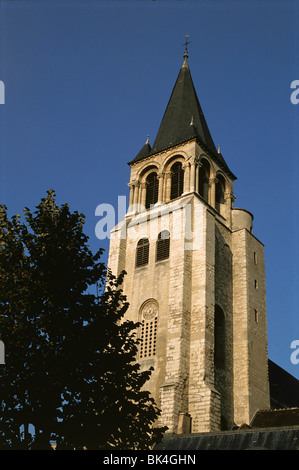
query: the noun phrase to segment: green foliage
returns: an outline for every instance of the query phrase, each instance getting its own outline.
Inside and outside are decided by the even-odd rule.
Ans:
[[[146,449],[153,446],[162,436],[164,429],[156,428],[154,424],[160,412],[145,387],[152,370],[141,372],[136,360],[138,342],[136,336],[137,324],[125,319],[128,304],[121,288],[124,272],[117,278],[105,270],[104,264],[100,261],[102,250],[93,255],[88,246],[88,237],[83,233],[84,216],[76,212],[71,213],[68,204],[57,207],[54,191],[48,191],[47,195],[36,208],[34,213],[25,207],[25,222],[17,215],[8,220],[6,206],[0,206],[0,338],[5,344],[5,365],[0,365],[0,449],[49,449],[51,439],[56,441],[57,449]],[[101,296],[93,294],[92,289],[97,284],[101,289]],[[35,432],[31,436],[29,424],[33,426]]]

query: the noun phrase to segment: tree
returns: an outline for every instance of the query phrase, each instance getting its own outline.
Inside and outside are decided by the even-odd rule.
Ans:
[[[21,222],[20,214],[9,219],[5,205],[0,207],[0,338],[5,345],[5,365],[0,365],[0,448],[49,448],[51,439],[56,441],[57,449],[109,449],[145,449],[154,445],[162,436],[164,428],[154,427],[160,411],[144,387],[151,374],[151,369],[142,373],[136,359],[138,345],[137,334],[138,324],[125,319],[128,304],[121,288],[125,272],[116,278],[101,262],[102,248],[94,255],[88,245],[88,237],[83,233],[84,216],[76,212],[71,213],[68,204],[57,207],[54,191],[48,191],[47,196],[41,200],[34,213],[25,207],[25,221]],[[96,284],[101,289],[100,295],[94,293]]]

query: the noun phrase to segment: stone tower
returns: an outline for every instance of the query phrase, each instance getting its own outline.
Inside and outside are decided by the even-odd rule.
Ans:
[[[108,265],[114,274],[126,270],[123,288],[129,303],[128,317],[142,324],[139,331],[141,341],[138,360],[142,369],[155,368],[147,387],[162,411],[161,424],[166,425],[171,433],[206,432],[229,429],[235,424],[249,423],[256,410],[270,408],[268,373],[265,273],[263,244],[253,235],[252,214],[246,210],[234,207],[235,199],[233,185],[236,178],[227,165],[219,149],[215,147],[199,102],[190,73],[187,48],[182,65],[153,145],[147,141],[138,154],[129,164],[131,168],[129,208],[125,217],[111,232]]]

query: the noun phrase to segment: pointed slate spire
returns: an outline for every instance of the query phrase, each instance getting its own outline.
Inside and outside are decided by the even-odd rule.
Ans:
[[[136,157],[134,158],[133,162],[135,162],[143,159],[150,155],[151,151],[151,147],[149,143],[149,136],[147,136],[147,139],[144,145],[138,153]]]
[[[206,145],[211,152],[218,153],[210,133],[201,107],[195,90],[188,63],[188,52],[185,48],[184,60],[174,87],[152,148],[152,153],[158,152],[193,138],[198,137],[202,143]]]
[[[218,152],[212,138],[196,93],[188,63],[188,55],[187,44],[190,43],[186,40],[184,55],[184,60],[180,70],[171,95],[152,148],[146,143],[132,162],[133,163],[146,157],[162,151],[189,140],[196,138],[199,142],[213,157],[226,172],[234,179],[236,178],[231,172],[225,162],[222,155]]]

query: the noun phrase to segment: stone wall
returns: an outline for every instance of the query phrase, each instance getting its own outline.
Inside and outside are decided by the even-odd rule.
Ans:
[[[234,423],[233,408],[233,291],[232,268],[231,233],[222,223],[216,221],[216,227],[215,240],[216,244],[215,255],[215,305],[221,308],[224,318],[223,338],[224,346],[224,356],[219,365],[215,363],[215,387],[221,395],[221,407],[222,429],[230,429]]]
[[[265,274],[263,245],[252,235],[252,215],[246,211],[233,209],[233,182],[227,178],[224,203],[220,214],[215,208],[215,180],[221,170],[212,160],[208,203],[197,192],[198,183],[197,178],[203,149],[194,141],[187,143],[141,161],[132,167],[130,185],[130,205],[126,218],[112,231],[108,264],[114,274],[126,270],[123,289],[130,306],[126,315],[134,321],[141,321],[141,306],[152,298],[157,304],[158,312],[157,343],[156,356],[139,359],[142,371],[153,365],[154,371],[150,380],[146,385],[162,412],[160,423],[169,427],[169,432],[186,432],[189,428],[193,433],[218,431],[224,426],[229,429],[233,424],[249,423],[256,409],[269,407],[267,363],[267,336]],[[170,186],[169,164],[178,158],[184,161],[184,194],[169,202]],[[159,202],[148,212],[142,206],[145,196],[145,177],[153,167],[159,171]],[[222,310],[224,318],[224,362],[220,366],[215,363],[215,308]],[[158,235],[164,228],[170,231],[170,259],[156,262],[156,244]],[[136,249],[138,240],[146,235],[150,242],[149,259],[147,266],[136,267]]]
[[[234,388],[235,420],[236,424],[249,423],[256,409],[265,409],[269,407],[269,390],[267,364],[267,340],[266,307],[265,275],[263,246],[246,228],[233,232],[233,276],[234,288],[233,292],[234,310],[234,339],[233,344],[234,348]]]

